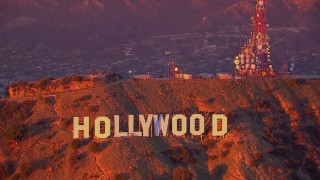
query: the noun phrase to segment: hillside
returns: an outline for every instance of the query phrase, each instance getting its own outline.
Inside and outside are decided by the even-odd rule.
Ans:
[[[0,101],[0,113],[1,117],[0,128],[1,136],[0,143],[0,171],[2,175],[35,179],[96,179],[114,179],[126,178],[138,179],[150,179],[171,178],[174,173],[198,179],[220,178],[239,179],[319,179],[320,155],[320,130],[320,80],[269,79],[269,80],[147,80],[129,80],[114,84],[88,89],[66,92],[52,96],[29,98],[5,99]],[[112,138],[97,142],[93,139],[83,140],[72,140],[72,117],[78,117],[90,116],[91,127],[95,117],[107,115],[112,118],[116,114],[121,115],[122,130],[127,130],[127,115],[150,114],[168,113],[173,114],[182,113],[187,114],[200,113],[205,115],[209,113],[225,113],[228,117],[228,134],[223,138],[212,137],[208,128],[202,142],[199,138],[183,137],[160,137],[142,138],[138,137],[124,138]]]

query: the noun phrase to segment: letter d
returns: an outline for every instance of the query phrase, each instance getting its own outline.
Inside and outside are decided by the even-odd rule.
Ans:
[[[212,135],[215,136],[224,136],[227,132],[227,117],[225,115],[219,114],[221,115],[212,115]],[[221,131],[218,131],[218,119],[221,119],[222,121],[222,127]]]

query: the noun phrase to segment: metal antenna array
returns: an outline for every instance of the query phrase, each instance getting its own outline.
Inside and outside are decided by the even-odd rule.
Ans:
[[[239,55],[235,58],[234,62],[236,66],[236,75],[243,77],[270,77],[274,76],[273,66],[272,66],[270,58],[270,46],[269,42],[268,29],[269,25],[267,24],[266,7],[266,0],[257,0],[256,8],[254,17],[252,17],[252,22],[253,28],[251,33],[251,37],[247,40],[244,41],[244,44],[241,44],[240,51]]]

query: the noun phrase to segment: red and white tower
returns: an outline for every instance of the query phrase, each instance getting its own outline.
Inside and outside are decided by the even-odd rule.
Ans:
[[[253,30],[251,33],[251,37],[241,48],[239,55],[235,58],[234,62],[236,65],[236,70],[237,74],[241,76],[252,77],[270,77],[274,75],[273,68],[271,63],[270,54],[270,46],[269,42],[268,29],[269,25],[267,24],[266,7],[266,0],[257,0],[256,8],[254,17],[252,17]]]

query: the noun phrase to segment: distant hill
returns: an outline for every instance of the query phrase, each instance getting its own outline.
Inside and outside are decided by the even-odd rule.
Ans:
[[[97,88],[66,92],[51,96],[30,98],[6,99],[0,101],[0,169],[1,175],[27,177],[31,179],[38,178],[48,179],[125,178],[139,179],[144,178],[169,179],[173,176],[181,175],[198,179],[226,178],[231,179],[277,179],[281,178],[290,179],[319,179],[320,153],[319,146],[320,124],[319,79],[310,80],[296,79],[270,79],[267,80],[129,80],[116,84],[101,86]],[[92,125],[95,117],[108,115],[112,119],[115,114],[121,115],[121,126],[123,130],[127,130],[127,115],[151,114],[168,113],[173,114],[182,113],[188,115],[195,113],[206,115],[213,113],[222,113],[227,115],[229,124],[227,135],[223,138],[211,137],[210,132],[210,121],[206,120],[206,132],[201,142],[200,137],[192,138],[188,135],[184,137],[120,138],[112,138],[98,142],[93,139],[78,141],[72,139],[72,117],[80,117],[89,116]]]
[[[0,36],[2,40],[1,45],[6,45],[12,41],[21,41],[23,46],[32,47],[43,46],[51,48],[64,49],[72,49],[79,48],[96,50],[119,43],[128,42],[131,40],[137,40],[152,35],[179,33],[185,32],[201,21],[202,17],[208,17],[214,27],[205,27],[209,30],[216,29],[228,25],[241,25],[250,23],[250,17],[254,14],[255,0],[232,1],[210,0],[165,0],[161,1],[151,0],[139,0],[135,1],[129,0],[63,0],[19,0],[15,1],[5,0],[0,0]],[[315,0],[302,1],[296,0],[269,0],[269,23],[273,26],[301,26],[309,28],[318,33],[320,27],[318,21],[320,15],[319,2]]]

